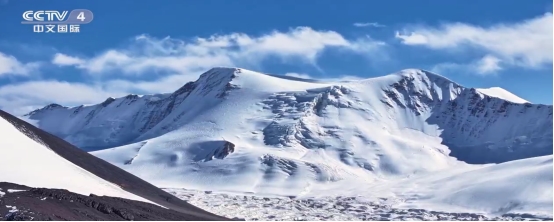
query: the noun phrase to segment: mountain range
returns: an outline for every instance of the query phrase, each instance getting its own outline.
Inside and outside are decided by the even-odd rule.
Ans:
[[[385,196],[409,205],[458,208],[490,212],[530,212],[552,215],[552,106],[530,103],[500,88],[479,89],[462,86],[440,75],[419,69],[407,69],[385,76],[355,81],[327,82],[265,74],[239,68],[216,67],[202,74],[196,81],[187,83],[174,92],[152,95],[130,95],[119,98],[109,98],[99,104],[68,107],[52,103],[20,118],[66,141],[159,187],[298,196],[321,195],[350,195]],[[510,189],[499,189],[499,184],[517,180]]]

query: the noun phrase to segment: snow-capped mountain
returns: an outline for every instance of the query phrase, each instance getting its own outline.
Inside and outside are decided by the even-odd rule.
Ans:
[[[116,197],[139,201],[153,204],[164,207],[153,208],[148,205],[136,208],[128,206],[127,216],[148,208],[152,211],[159,211],[163,209],[172,209],[174,218],[200,220],[226,220],[226,219],[204,211],[182,201],[137,177],[81,150],[62,140],[19,119],[5,112],[0,110],[0,151],[2,160],[0,162],[0,182],[3,187],[9,186],[32,187],[55,189],[64,189],[77,194]],[[46,207],[55,212],[50,212],[56,218],[63,218],[71,213],[60,211],[63,200],[71,199],[73,194],[66,192],[65,197],[59,200],[57,205]],[[92,208],[104,208],[106,214],[113,210],[106,200],[99,200],[89,201],[88,206],[95,206]],[[24,207],[49,212],[43,208],[37,209],[37,204],[27,204],[33,199],[29,196],[25,196],[23,201]],[[9,194],[10,190],[0,190],[0,204],[4,201],[3,196]],[[30,194],[38,192],[40,190],[33,190]],[[52,192],[44,189],[39,192]]]
[[[244,70],[243,75],[235,68],[215,68],[203,74],[196,82],[189,82],[173,93],[143,96],[133,95],[115,99],[109,98],[101,104],[68,108],[57,104],[52,104],[25,115],[32,120],[38,120],[38,126],[84,149],[99,149],[128,144],[159,136],[188,124],[193,119],[212,109],[229,104],[250,103],[275,114],[268,125],[253,130],[263,130],[265,144],[285,145],[294,141],[308,148],[327,146],[325,137],[317,138],[307,138],[303,135],[294,135],[297,141],[290,140],[284,133],[270,131],[299,127],[310,117],[322,119],[340,115],[330,113],[332,109],[349,112],[361,111],[348,116],[364,116],[366,122],[379,122],[390,127],[413,129],[429,135],[442,138],[444,144],[448,145],[457,158],[470,162],[499,162],[534,156],[551,154],[552,136],[552,106],[530,103],[500,88],[481,89],[465,88],[443,77],[421,70],[406,70],[384,77],[337,84],[331,83],[311,83],[298,80],[289,80]],[[233,115],[230,109],[221,113],[243,120],[249,116]],[[299,119],[294,126],[279,123],[289,119]],[[246,91],[252,91],[252,95],[241,97],[237,96],[251,93]],[[227,94],[234,94],[228,99],[222,98]],[[288,119],[280,115],[290,115]],[[248,97],[257,97],[247,101]]]
[[[522,99],[498,88],[486,89],[466,88],[444,77],[422,70],[410,69],[382,77],[340,83],[284,78],[236,68],[214,68],[201,75],[197,81],[188,83],[173,93],[145,96],[131,95],[120,98],[110,98],[100,104],[90,106],[66,107],[54,103],[23,116],[41,128],[85,149],[96,150],[93,154],[159,186],[289,195],[303,195],[353,190],[371,193],[359,187],[371,187],[391,180],[395,181],[447,172],[451,175],[474,170],[485,166],[476,164],[497,163],[552,154],[552,106],[527,103]],[[547,178],[539,184],[552,183],[552,178]]]

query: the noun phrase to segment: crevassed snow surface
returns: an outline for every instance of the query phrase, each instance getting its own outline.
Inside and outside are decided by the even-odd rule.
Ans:
[[[529,103],[529,102],[521,98],[502,88],[498,87],[493,87],[489,88],[479,88],[476,90],[486,95],[503,99],[511,102],[518,103]]]
[[[489,165],[463,169],[462,172],[446,172],[384,183],[379,186],[358,187],[356,192],[345,192],[339,195],[331,190],[292,198],[267,195],[262,197],[246,193],[202,192],[180,189],[167,189],[167,191],[199,207],[231,218],[236,217],[252,220],[292,220],[296,219],[313,220],[527,220],[531,219],[552,220],[552,155],[508,162],[496,165]],[[368,193],[382,193],[393,192],[397,196],[383,196],[379,198],[368,198]]]
[[[452,210],[493,213],[504,208],[511,212],[520,209],[529,210],[531,205],[541,209],[552,209],[552,201],[540,202],[520,198],[520,207],[506,207],[511,200],[494,202],[487,200],[493,197],[481,193],[496,188],[474,178],[486,177],[493,183],[508,181],[500,176],[490,177],[488,169],[495,172],[519,159],[552,155],[552,106],[537,104],[520,104],[485,95],[477,90],[461,86],[441,76],[422,70],[410,69],[382,77],[350,82],[326,83],[286,79],[237,68],[214,68],[200,76],[197,81],[186,84],[174,93],[157,96],[155,101],[132,95],[122,98],[112,98],[99,105],[69,108],[58,105],[51,105],[28,115],[38,126],[79,146],[108,148],[91,153],[160,187],[287,196],[350,195],[360,194],[373,198],[386,197],[395,202],[435,208],[447,206]],[[525,192],[537,192],[532,195],[544,197],[541,190],[496,189],[507,196],[526,196]],[[509,168],[517,174],[506,174],[512,181],[517,176],[528,178],[538,172],[521,168]],[[223,139],[235,144],[234,151],[223,156],[214,155],[221,152]],[[552,177],[536,181],[539,186],[552,185]],[[552,164],[541,168],[539,174],[552,172]],[[482,198],[483,203],[473,205],[468,203]],[[488,168],[490,163],[500,163],[497,168]],[[526,166],[533,165],[533,161],[520,163]]]
[[[93,174],[88,172],[59,156],[48,148],[23,134],[13,125],[4,119],[0,117],[0,135],[2,135],[2,139],[0,139],[0,181],[14,183],[32,187],[36,187],[66,189],[73,192],[85,195],[92,194],[119,197],[147,202],[149,201],[121,189],[117,186],[101,179]]]

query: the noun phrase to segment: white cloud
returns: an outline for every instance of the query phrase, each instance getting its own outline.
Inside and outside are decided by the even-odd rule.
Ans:
[[[368,22],[364,23],[358,22],[356,23],[354,23],[353,26],[360,27],[372,27],[381,28],[386,26],[376,22]]]
[[[435,65],[430,71],[441,74],[447,74],[451,72],[466,73],[484,75],[488,75],[495,74],[502,69],[501,65],[501,60],[491,55],[486,55],[480,59],[466,64],[454,63],[443,63]]]
[[[428,40],[426,36],[418,33],[412,32],[408,34],[399,34],[401,33],[397,31],[395,34],[395,37],[401,39],[403,44],[410,45],[425,45],[429,44]]]
[[[112,49],[91,58],[83,58],[62,54],[56,54],[51,62],[58,65],[72,65],[78,68],[83,69],[92,74],[105,74],[111,71],[120,71],[124,74],[139,74],[155,70],[168,71],[178,73],[195,72],[208,69],[214,66],[248,66],[257,65],[264,60],[270,58],[277,58],[286,61],[302,62],[310,64],[316,64],[317,57],[327,49],[335,48],[369,56],[386,43],[369,38],[347,39],[335,31],[319,31],[306,27],[299,27],[285,32],[274,31],[265,35],[253,36],[241,33],[233,33],[225,35],[214,35],[207,38],[197,38],[187,41],[168,37],[159,39],[144,35],[139,36],[135,38],[133,44],[129,47],[121,49]]]
[[[23,63],[18,60],[14,57],[0,52],[0,76],[5,75],[27,75],[31,72],[36,70],[40,65],[41,64],[36,62],[28,63]]]
[[[0,108],[15,114],[23,114],[22,111],[28,111],[32,108],[37,108],[50,103],[58,103],[64,105],[91,104],[101,102],[110,96],[122,96],[126,94],[123,90],[113,89],[108,90],[104,89],[102,85],[94,84],[75,83],[53,80],[46,80],[44,81],[31,81],[14,84],[4,85],[0,87]]]
[[[500,65],[501,60],[495,57],[490,55],[487,55],[481,59],[477,62],[476,67],[477,71],[481,74],[485,74],[494,73],[502,69]]]
[[[434,49],[451,49],[463,47],[472,47],[469,49],[481,49],[484,53],[492,55],[487,62],[498,65],[498,61],[489,60],[494,57],[505,64],[531,68],[538,68],[552,63],[553,31],[552,13],[547,13],[538,17],[516,23],[510,23],[498,24],[486,27],[477,26],[461,23],[453,23],[445,24],[438,28],[424,27],[415,27],[407,28],[405,33],[397,32],[395,37],[400,39],[403,44],[410,45],[419,45]],[[500,68],[494,65],[488,68],[496,69]]]
[[[60,53],[56,53],[53,58],[52,61],[53,64],[61,66],[70,66],[75,65],[80,66],[86,63],[85,62],[85,61],[79,58],[70,56]]]

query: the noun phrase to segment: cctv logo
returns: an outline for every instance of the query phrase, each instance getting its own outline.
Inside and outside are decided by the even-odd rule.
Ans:
[[[50,33],[80,33],[80,25],[87,24],[93,20],[94,16],[91,10],[83,9],[75,9],[70,11],[43,10],[33,11],[31,10],[23,12],[22,16],[24,20],[20,23],[25,24],[33,24],[33,32],[43,33],[41,32]]]
[[[23,16],[23,19],[29,22],[45,22],[46,18],[46,22],[55,21],[64,21],[67,15],[68,15],[68,11],[62,11],[62,12],[50,10],[51,11],[46,11],[40,10],[42,11],[25,11],[22,16]]]
[[[35,11],[31,10],[23,12],[22,16],[24,20],[20,23],[25,24],[86,24],[90,23],[93,19],[93,15],[92,11],[85,9],[76,9],[69,11],[45,10],[41,10]]]

